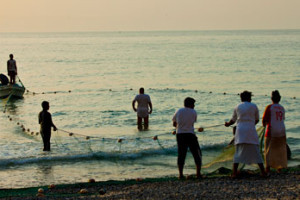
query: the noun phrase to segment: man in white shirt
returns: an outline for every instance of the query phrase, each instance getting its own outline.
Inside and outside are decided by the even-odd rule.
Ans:
[[[228,127],[236,122],[237,124],[235,135],[235,140],[234,142],[235,146],[235,150],[232,177],[235,178],[237,177],[237,171],[239,163],[250,164],[258,164],[261,171],[262,176],[266,175],[264,168],[262,157],[260,153],[259,146],[259,139],[256,130],[255,126],[259,121],[259,112],[257,106],[251,102],[252,92],[245,91],[240,95],[242,103],[238,104],[234,110],[232,118],[229,122],[225,122],[225,126]]]
[[[178,158],[177,162],[179,171],[179,179],[184,179],[183,170],[186,156],[188,148],[189,148],[194,158],[196,166],[196,177],[201,179],[201,172],[200,174],[201,169],[202,159],[201,161],[202,156],[200,147],[198,141],[197,137],[194,131],[194,124],[197,119],[197,114],[194,109],[195,99],[188,97],[184,100],[184,108],[181,108],[175,112],[172,120],[173,122],[173,126],[176,127],[176,134],[178,149]]]
[[[137,112],[137,121],[138,129],[141,130],[142,130],[142,120],[144,120],[144,129],[148,129],[149,125],[149,114],[153,113],[152,112],[152,105],[151,100],[149,95],[145,94],[144,93],[144,88],[140,88],[139,90],[139,94],[135,96],[134,100],[132,102],[132,107],[135,112]],[[137,102],[138,104],[137,108],[135,108],[135,103]]]

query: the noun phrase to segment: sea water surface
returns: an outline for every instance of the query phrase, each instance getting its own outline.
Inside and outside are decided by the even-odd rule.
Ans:
[[[292,158],[289,162],[289,166],[299,165],[300,159],[300,30],[253,30],[249,31],[197,31],[109,32],[47,33],[0,33],[0,72],[6,74],[6,62],[10,53],[14,54],[18,68],[18,75],[28,91],[23,99],[1,100],[1,112],[6,108],[6,112],[0,114],[0,188],[14,188],[54,184],[85,182],[94,177],[95,181],[134,179],[144,177],[178,176],[176,163],[177,155],[176,138],[171,133],[173,129],[171,120],[175,111],[183,105],[183,99],[189,96],[196,99],[196,110],[198,114],[198,120],[194,127],[204,127],[205,132],[197,133],[203,156],[203,164],[208,163],[218,156],[232,139],[232,129],[223,126],[225,120],[230,120],[234,107],[240,102],[239,93],[245,90],[253,91],[253,102],[257,104],[261,117],[266,106],[271,103],[270,96],[272,90],[278,89],[282,96],[281,104],[286,108],[286,120],[287,140],[292,152]],[[136,127],[136,113],[132,110],[131,103],[140,87],[145,87],[145,93],[150,94],[153,105],[153,112],[150,117],[150,126],[148,131],[138,131]],[[52,152],[43,152],[41,136],[35,134],[39,132],[38,114],[41,110],[41,103],[45,100],[49,101],[53,120],[59,130],[51,135]],[[192,156],[188,154],[184,174],[195,174],[195,168]],[[223,166],[231,167],[231,160],[203,169],[204,174]],[[151,139],[158,134],[158,140]],[[261,127],[261,121],[256,127]]]

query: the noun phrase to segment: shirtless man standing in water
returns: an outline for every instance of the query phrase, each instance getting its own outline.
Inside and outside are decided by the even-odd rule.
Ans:
[[[138,129],[141,130],[142,130],[142,120],[144,120],[144,129],[148,129],[149,123],[149,114],[153,113],[152,112],[152,105],[151,100],[149,95],[145,94],[144,93],[144,88],[140,88],[139,90],[139,94],[135,96],[134,100],[132,102],[132,107],[135,112],[137,112],[137,121]],[[136,109],[135,107],[135,104],[137,101],[138,105]],[[149,109],[150,107],[150,111]]]

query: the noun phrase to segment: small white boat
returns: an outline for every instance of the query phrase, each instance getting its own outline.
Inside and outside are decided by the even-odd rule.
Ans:
[[[9,96],[16,98],[23,98],[23,95],[25,91],[25,87],[24,86],[18,77],[18,83],[16,83],[12,85],[7,82],[9,82],[7,77],[3,74],[0,74],[0,82],[1,80],[0,89],[0,97],[1,99],[5,98]]]

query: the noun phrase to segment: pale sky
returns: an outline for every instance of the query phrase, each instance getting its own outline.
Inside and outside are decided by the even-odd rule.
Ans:
[[[253,29],[300,29],[300,0],[0,0],[0,32],[57,32],[80,31],[134,31],[169,30],[220,30]]]

